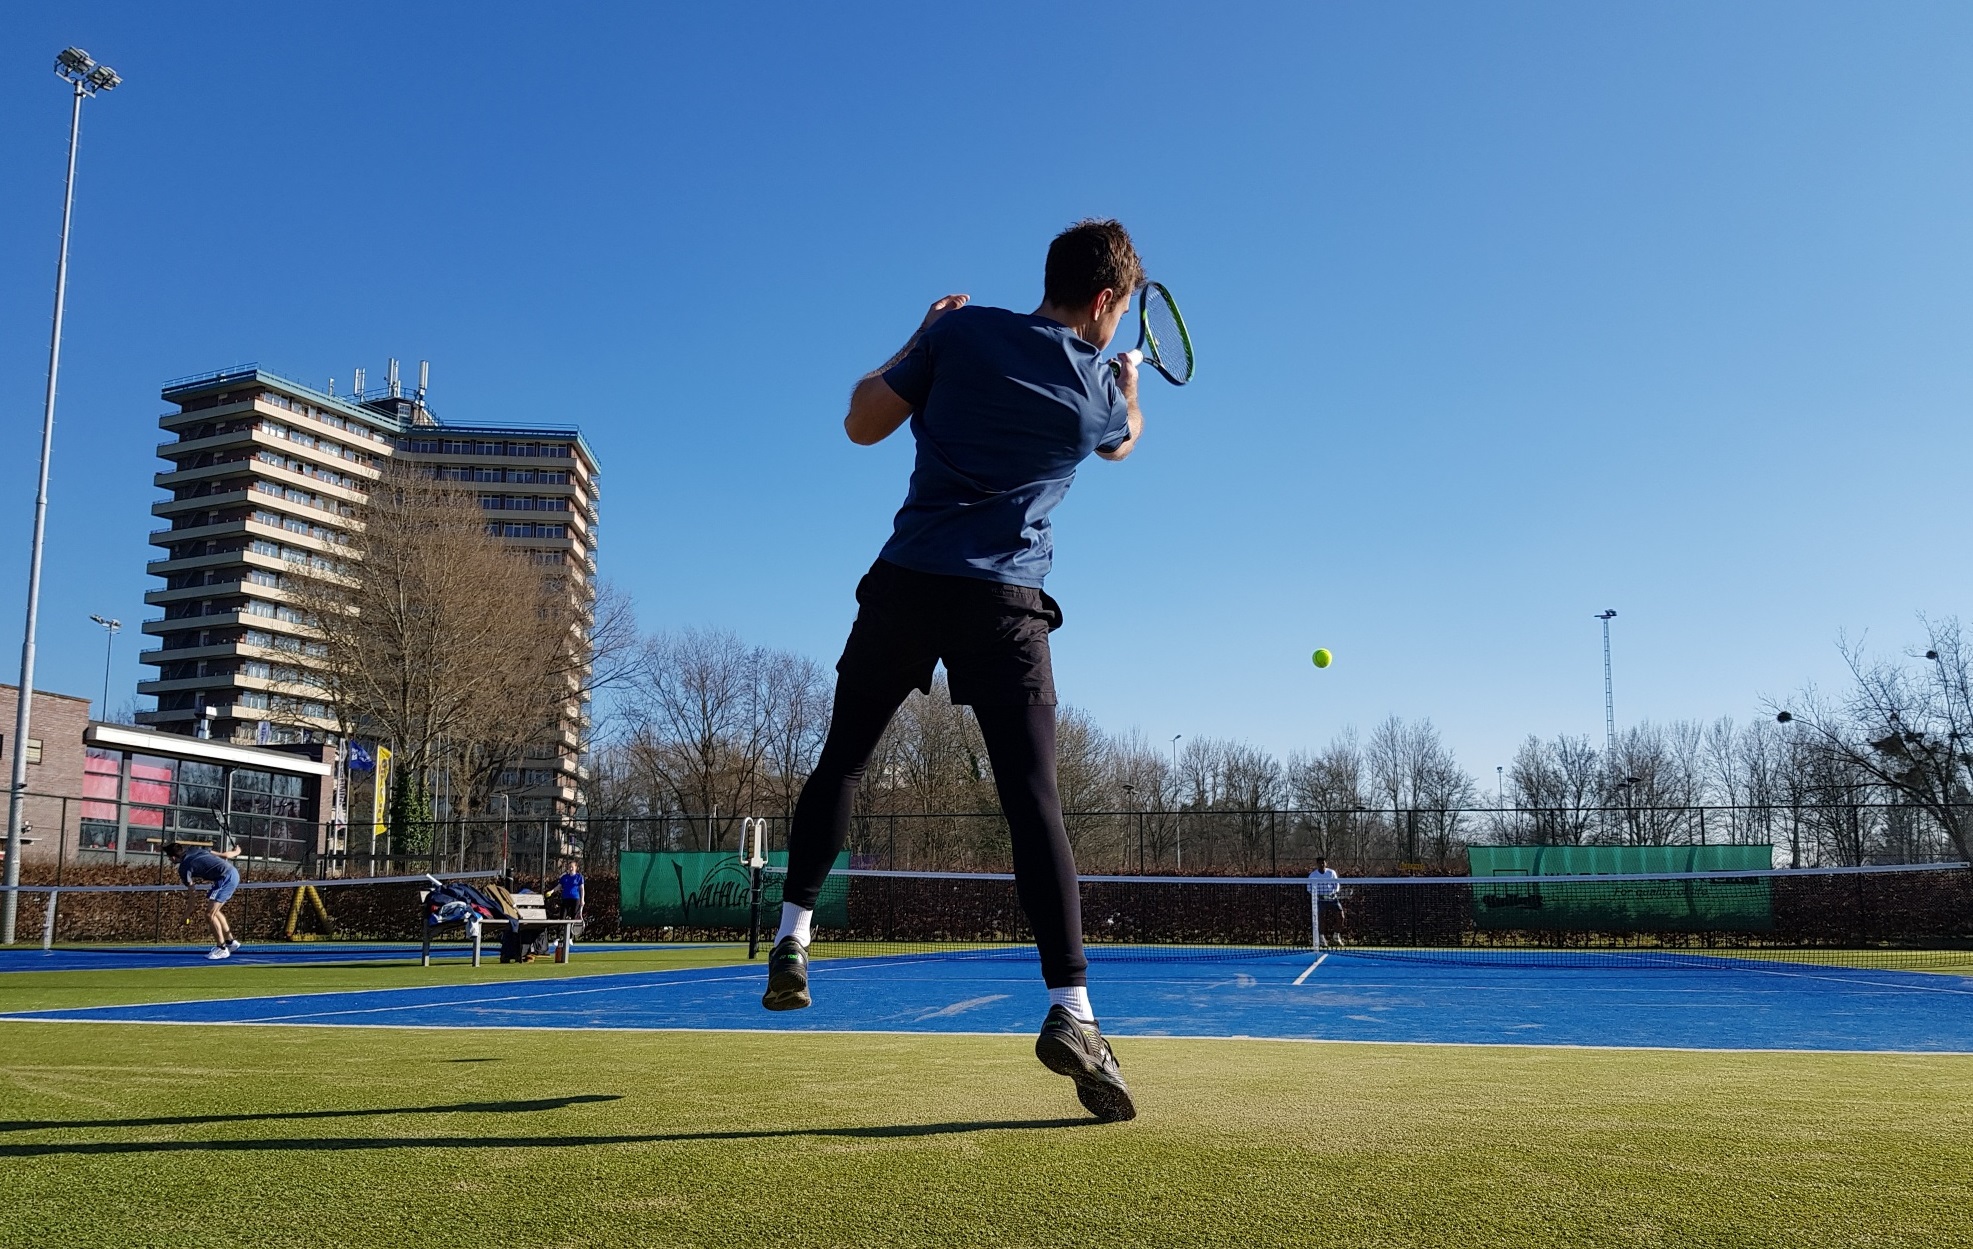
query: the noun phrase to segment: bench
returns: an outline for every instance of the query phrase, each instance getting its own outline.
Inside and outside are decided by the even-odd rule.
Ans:
[[[583,923],[582,918],[550,918],[547,913],[547,898],[540,894],[511,894],[518,914],[521,929],[561,927],[562,933],[556,948],[555,961],[565,963],[571,958],[575,932]],[[474,924],[460,919],[439,924],[426,922],[424,926],[421,965],[430,967],[435,930],[443,928],[457,928],[469,933],[472,944],[472,965],[477,968],[482,962],[483,934],[489,928],[496,930],[507,927],[510,921],[503,918],[485,918]],[[422,920],[424,903],[431,891],[421,889],[419,896]]]

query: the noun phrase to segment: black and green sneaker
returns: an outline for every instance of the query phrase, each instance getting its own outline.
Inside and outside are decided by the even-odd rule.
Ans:
[[[782,939],[773,947],[768,960],[768,987],[762,998],[762,1005],[769,1010],[779,1011],[805,1008],[811,1005],[807,971],[808,958],[806,949],[793,935]]]
[[[1037,1058],[1052,1071],[1074,1080],[1079,1102],[1101,1122],[1120,1122],[1136,1117],[1135,1104],[1121,1076],[1115,1054],[1095,1023],[1077,1021],[1066,1008],[1056,1005],[1048,1013],[1035,1046]]]

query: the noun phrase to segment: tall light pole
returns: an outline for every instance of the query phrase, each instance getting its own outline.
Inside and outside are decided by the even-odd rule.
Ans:
[[[101,718],[106,721],[108,717],[108,699],[113,650],[114,637],[121,627],[121,621],[92,614],[89,619],[106,629],[106,651]]]
[[[49,474],[67,275],[68,251],[81,108],[84,98],[115,88],[122,81],[110,67],[98,65],[81,49],[70,47],[59,54],[54,71],[73,86],[73,102],[44,413],[37,494],[35,500],[25,624],[14,736],[7,822],[4,882],[10,889],[0,903],[0,944],[11,944],[15,941],[18,895],[10,890],[19,884],[19,863],[26,786],[27,753],[34,685],[35,646]]]
[[[1175,734],[1171,740],[1174,786],[1174,832],[1177,870],[1182,870],[1182,820],[1178,808],[1183,804],[1179,789],[1178,744],[1183,734]]]
[[[1607,609],[1594,617],[1602,621],[1606,722],[1606,766],[1614,766],[1615,748],[1614,719],[1611,665],[1610,620],[1617,616],[1615,609]]]

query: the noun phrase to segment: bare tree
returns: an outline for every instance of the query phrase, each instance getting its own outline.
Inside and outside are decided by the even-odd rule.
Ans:
[[[554,742],[555,737],[575,734],[594,656],[594,611],[584,596],[489,535],[476,493],[432,478],[413,466],[393,460],[354,515],[347,547],[288,581],[290,601],[309,634],[295,642],[296,664],[279,672],[274,712],[298,719],[328,713],[344,737],[366,736],[388,744],[395,755],[391,806],[402,849],[421,849],[428,834],[430,778],[449,752],[505,759],[533,742],[574,752],[580,741]]]
[[[1528,844],[1579,845],[1592,838],[1602,800],[1601,790],[1605,774],[1601,754],[1587,737],[1562,735],[1546,740],[1531,736],[1521,744],[1506,771],[1506,785],[1515,814],[1506,831],[1509,840]]]
[[[1298,812],[1291,826],[1302,859],[1348,855],[1353,866],[1360,859],[1362,822],[1367,812],[1364,757],[1353,729],[1346,729],[1317,754],[1291,753],[1284,769],[1284,783],[1289,804]]]
[[[1957,619],[1934,621],[1920,617],[1928,639],[1926,647],[1895,660],[1871,658],[1860,645],[1843,644],[1842,652],[1855,683],[1850,695],[1833,709],[1811,689],[1805,691],[1795,710],[1783,712],[1836,778],[1882,786],[1931,816],[1963,860],[1973,854],[1973,788],[1973,652]]]
[[[646,640],[642,649],[642,661],[624,699],[623,713],[631,724],[628,746],[640,774],[675,812],[712,817],[717,811],[731,821],[747,815],[775,737],[765,685],[763,653],[729,631],[691,629]],[[716,841],[721,833],[713,826],[707,835]]]
[[[1472,802],[1477,786],[1458,764],[1429,719],[1410,725],[1394,715],[1379,725],[1369,739],[1365,755],[1372,786],[1391,812],[1399,853],[1407,862],[1420,862],[1427,852],[1444,865],[1458,844],[1464,808]]]
[[[823,668],[810,658],[783,652],[769,652],[762,657],[760,669],[767,716],[765,767],[760,781],[763,803],[786,817],[791,817],[802,786],[816,759],[829,723],[831,704],[831,684]]]

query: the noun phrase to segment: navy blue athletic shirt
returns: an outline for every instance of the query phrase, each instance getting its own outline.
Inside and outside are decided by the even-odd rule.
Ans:
[[[909,490],[881,559],[917,571],[1040,588],[1052,564],[1051,512],[1066,494],[1080,462],[1095,450],[1113,451],[1128,438],[1128,408],[1110,368],[1098,358],[1098,349],[1064,325],[1043,317],[980,305],[949,311],[930,327],[902,360],[882,375],[887,385],[914,408],[910,425],[918,447]]]
[[[228,872],[237,870],[229,861],[204,848],[189,848],[183,853],[178,866],[182,882],[189,887],[196,881],[215,882],[224,879]]]

